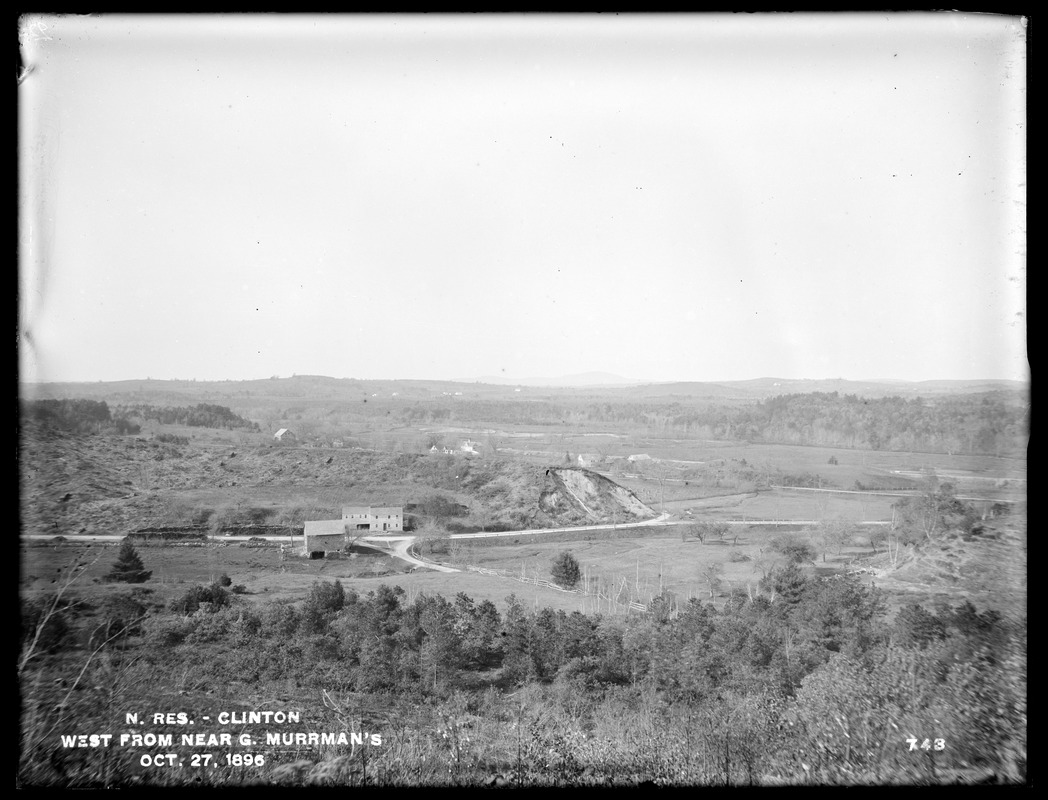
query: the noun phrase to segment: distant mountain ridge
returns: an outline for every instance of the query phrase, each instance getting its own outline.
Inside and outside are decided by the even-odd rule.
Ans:
[[[705,382],[644,382],[600,371],[556,378],[524,380],[490,377],[469,381],[334,378],[316,375],[300,375],[239,381],[208,381],[151,379],[104,382],[53,382],[20,384],[19,393],[23,399],[80,398],[129,403],[138,402],[173,405],[216,402],[238,407],[248,398],[329,400],[342,402],[381,398],[398,403],[406,400],[513,399],[536,401],[561,397],[601,396],[613,401],[648,401],[690,399],[718,401],[754,402],[778,395],[819,392],[849,394],[871,398],[892,396],[932,398],[951,395],[1000,392],[1017,395],[1029,394],[1029,383],[1011,380],[856,381],[839,379],[783,379],[770,377],[739,381]]]

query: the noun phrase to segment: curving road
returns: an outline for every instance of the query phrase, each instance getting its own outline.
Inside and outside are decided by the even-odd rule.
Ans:
[[[467,539],[505,537],[516,537],[556,533],[566,533],[667,526],[681,523],[671,519],[672,514],[662,513],[657,517],[639,522],[493,532],[464,533],[450,534],[449,539]],[[411,554],[411,548],[419,537],[408,534],[387,534],[364,535],[358,542],[420,567],[443,572],[461,572],[455,568],[421,559]],[[794,525],[817,525],[817,520],[736,520],[718,520],[727,525],[761,526]],[[120,535],[72,535],[64,538],[66,543],[89,542],[120,542],[126,537]],[[210,541],[231,542],[241,542],[259,538],[250,536],[235,535],[231,536],[213,537]],[[291,542],[302,537],[298,536],[267,536],[265,541]],[[24,536],[27,540],[52,541],[57,537],[53,535],[33,534]],[[891,521],[863,521],[855,524],[866,525],[891,525]]]

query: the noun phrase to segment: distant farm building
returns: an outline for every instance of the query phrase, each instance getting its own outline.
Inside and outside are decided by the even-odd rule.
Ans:
[[[403,531],[403,507],[342,507],[342,523],[349,525],[350,529],[356,531],[384,532]]]
[[[635,454],[628,456],[627,460],[631,463],[641,461],[652,460],[651,456],[647,454]]]
[[[293,431],[285,428],[280,428],[274,435],[274,439],[281,442],[294,442],[297,438]]]
[[[343,507],[341,520],[309,520],[304,523],[304,550],[306,554],[338,552],[346,548],[356,539],[365,534],[403,531],[403,507]]]
[[[460,451],[468,454],[475,455],[479,454],[477,448],[477,443],[468,439],[459,447]]]

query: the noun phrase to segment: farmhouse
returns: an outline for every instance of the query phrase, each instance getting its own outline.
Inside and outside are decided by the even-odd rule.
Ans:
[[[349,506],[342,509],[342,523],[347,524],[351,530],[379,532],[403,531],[403,507],[361,507]]]
[[[274,439],[281,442],[294,442],[297,437],[291,430],[284,428],[280,428],[274,435]]]
[[[304,552],[308,554],[337,552],[344,549],[362,534],[403,531],[403,507],[365,507],[343,506],[341,519],[333,520],[309,520],[304,523]]]

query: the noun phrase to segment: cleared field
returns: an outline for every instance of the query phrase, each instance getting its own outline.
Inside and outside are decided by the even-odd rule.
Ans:
[[[489,546],[467,552],[463,557],[475,565],[549,580],[552,561],[562,550],[568,550],[577,558],[594,592],[598,583],[615,597],[646,603],[663,590],[673,593],[680,603],[694,597],[711,600],[710,587],[703,573],[712,565],[720,571],[720,586],[713,591],[715,604],[719,604],[732,588],[756,588],[761,576],[761,549],[783,533],[774,529],[752,529],[744,527],[732,530],[723,541],[708,541],[704,544],[693,539],[683,542],[675,529],[664,529],[633,538],[521,545]],[[841,555],[831,552],[817,562],[816,571],[824,575],[844,569],[856,558],[872,554],[859,533],[854,547],[843,548]],[[587,608],[596,611],[596,600],[590,597]],[[612,609],[605,603],[600,609],[605,612]],[[793,532],[802,539],[806,534]]]
[[[379,554],[336,560],[280,559],[279,548],[230,545],[213,547],[143,546],[138,549],[146,568],[153,571],[152,578],[139,586],[153,591],[155,602],[166,603],[185,592],[192,585],[210,583],[226,572],[236,584],[243,584],[248,592],[239,596],[244,602],[255,603],[279,599],[302,601],[315,581],[341,581],[344,587],[365,594],[383,584],[402,587],[410,599],[422,592],[451,598],[462,591],[478,602],[486,598],[504,610],[506,598],[513,593],[526,605],[582,612],[584,599],[576,595],[470,572],[444,573],[412,569],[407,563]],[[65,573],[78,563],[90,564],[77,582],[74,593],[88,599],[134,588],[128,585],[100,583],[101,579],[110,569],[120,547],[116,544],[87,546],[72,544],[22,546],[21,591],[28,598],[57,590]]]
[[[827,493],[815,493],[782,491],[778,490],[745,497],[737,502],[720,507],[700,504],[694,507],[683,505],[681,512],[690,507],[696,519],[712,518],[793,519],[817,520],[840,516],[850,520],[861,521],[890,520],[892,516],[891,506],[898,498],[877,495],[865,496]]]

